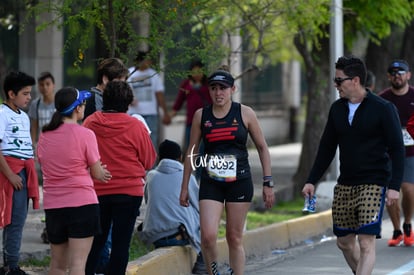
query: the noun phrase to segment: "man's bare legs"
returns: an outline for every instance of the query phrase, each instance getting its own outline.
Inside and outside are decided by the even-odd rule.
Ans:
[[[408,225],[412,226],[411,225],[411,221],[414,211],[414,183],[403,182],[401,186],[401,206],[400,208],[400,204],[387,205],[387,210],[394,229],[393,237],[388,242],[388,246],[395,246],[399,244],[398,238],[396,238],[399,233],[400,235],[399,240],[402,240],[402,233],[408,230],[401,230]],[[410,246],[414,244],[414,237],[410,235],[411,236],[404,236],[404,243],[406,246]],[[404,221],[405,226],[401,227],[400,214],[401,216],[401,208],[403,213]]]
[[[360,234],[357,239],[356,234],[350,234],[343,237],[337,237],[337,246],[342,252],[348,264],[353,271],[358,275],[371,275],[374,267],[376,256],[375,252],[376,242],[376,236],[372,235]]]
[[[413,215],[414,209],[414,183],[411,183],[405,182],[401,185],[402,199],[402,208],[404,219],[404,224],[409,225],[411,225],[411,220]],[[411,236],[411,239],[407,242],[406,238],[404,244],[406,245],[413,245],[412,240],[413,242],[413,238]]]

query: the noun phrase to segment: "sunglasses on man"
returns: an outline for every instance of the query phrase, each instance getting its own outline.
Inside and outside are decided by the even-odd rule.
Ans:
[[[349,80],[351,80],[355,77],[347,77],[343,78],[337,77],[333,79],[334,83],[338,86],[340,86],[344,81]]]
[[[401,76],[407,73],[406,72],[405,70],[394,70],[392,71],[387,72],[392,76],[396,76],[397,75]]]

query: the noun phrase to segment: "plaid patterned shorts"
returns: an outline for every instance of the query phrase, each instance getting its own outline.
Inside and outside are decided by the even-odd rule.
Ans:
[[[334,196],[332,208],[333,224],[333,230],[335,235],[339,237],[349,234],[357,234],[380,235],[382,217],[385,201],[385,194],[386,188],[375,184],[370,184],[351,186],[337,184],[334,189]]]

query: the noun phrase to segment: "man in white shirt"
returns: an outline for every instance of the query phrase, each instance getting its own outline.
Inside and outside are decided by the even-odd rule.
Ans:
[[[166,125],[170,124],[171,120],[167,110],[164,95],[164,85],[159,75],[155,70],[151,68],[152,62],[148,52],[142,52],[140,51],[135,59],[136,65],[128,69],[130,74],[127,80],[130,84],[133,90],[134,96],[134,100],[128,111],[129,115],[138,114],[143,116],[151,131],[151,138],[156,149],[159,142],[159,106],[162,110],[162,122]]]

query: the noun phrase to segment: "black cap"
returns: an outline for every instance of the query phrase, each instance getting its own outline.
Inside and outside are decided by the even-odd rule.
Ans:
[[[159,145],[159,159],[161,160],[167,158],[165,159],[180,160],[181,158],[182,152],[179,144],[173,141],[166,139]]]
[[[406,72],[410,71],[409,65],[407,61],[403,60],[393,60],[389,66],[387,71],[390,72],[391,72],[397,69],[406,71]]]
[[[219,84],[223,85],[227,87],[233,87],[234,85],[234,79],[232,75],[228,72],[223,70],[217,70],[208,77],[208,85],[210,86],[214,84]]]

